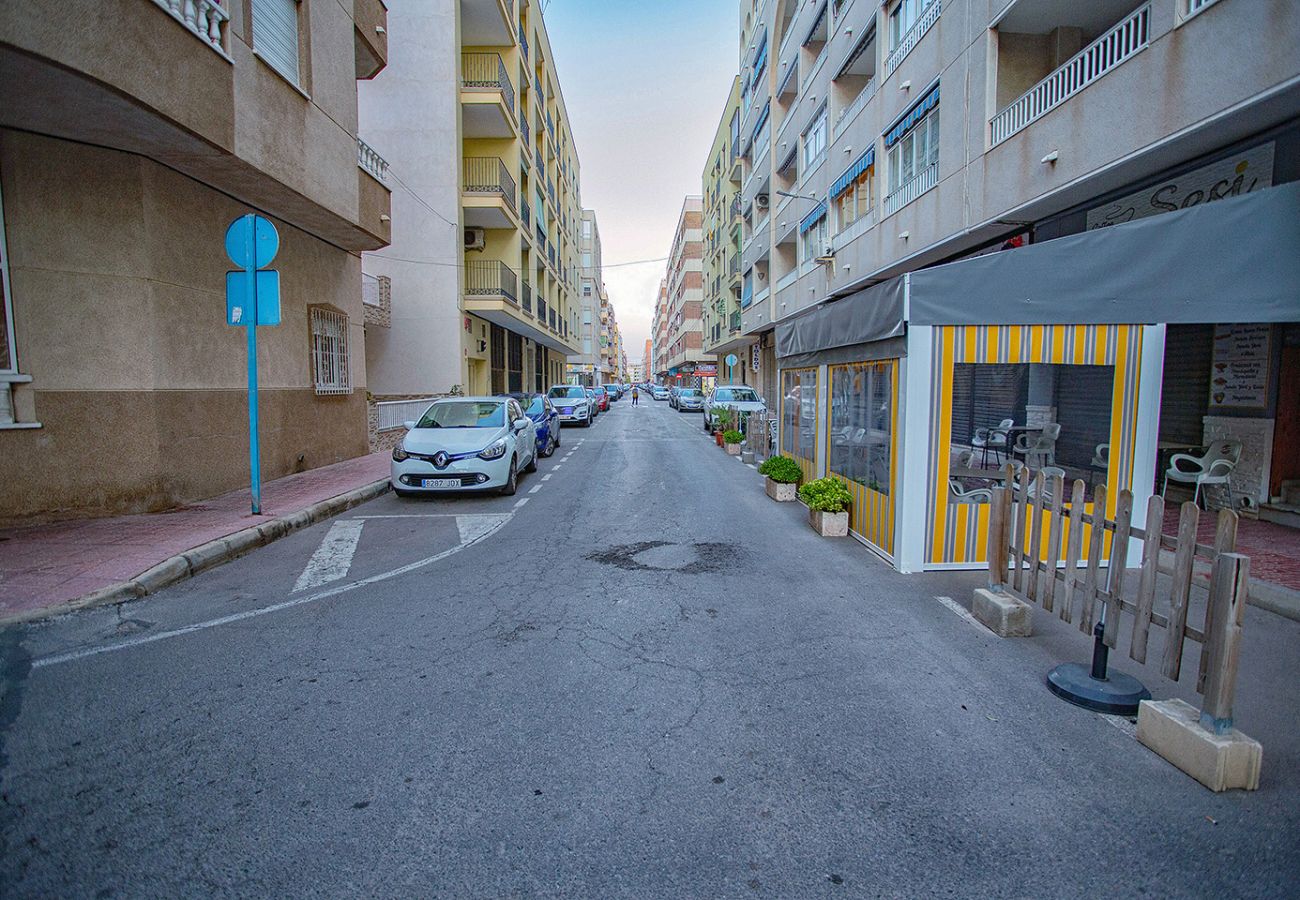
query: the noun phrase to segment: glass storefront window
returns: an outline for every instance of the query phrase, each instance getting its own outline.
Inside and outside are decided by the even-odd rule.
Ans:
[[[817,369],[799,369],[782,371],[781,435],[782,453],[811,462],[816,459]]]
[[[892,362],[870,362],[831,367],[830,422],[830,471],[882,494],[890,493],[890,482],[893,410]]]

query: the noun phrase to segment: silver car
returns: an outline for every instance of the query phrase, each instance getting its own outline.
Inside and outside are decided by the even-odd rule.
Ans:
[[[679,390],[676,400],[676,407],[679,412],[703,412],[705,408],[705,396],[701,390],[692,388],[684,388]]]
[[[713,426],[711,411],[716,407],[723,407],[738,413],[742,421],[750,414],[766,411],[765,401],[751,388],[741,385],[718,386],[708,395],[704,412],[704,430],[712,432]]]

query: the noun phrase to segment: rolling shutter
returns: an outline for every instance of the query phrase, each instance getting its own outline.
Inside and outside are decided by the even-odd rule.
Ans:
[[[1159,441],[1198,446],[1203,441],[1203,417],[1207,411],[1212,363],[1213,325],[1180,325],[1174,324],[1167,326],[1159,430]]]
[[[295,85],[299,83],[298,0],[253,0],[252,7],[253,39],[254,48],[271,66]]]

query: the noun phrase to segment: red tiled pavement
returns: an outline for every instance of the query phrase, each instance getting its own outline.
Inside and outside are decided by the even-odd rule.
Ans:
[[[1250,575],[1252,580],[1262,581],[1300,591],[1300,531],[1270,522],[1241,517],[1238,526],[1236,551],[1250,557]],[[1203,511],[1198,522],[1198,542],[1209,545],[1214,543],[1217,514]],[[1164,533],[1171,535],[1177,535],[1180,506],[1176,503],[1170,503],[1165,510]]]
[[[251,515],[249,490],[238,490],[169,512],[61,522],[48,525],[0,529],[0,618],[37,609],[53,607],[132,578],[164,560],[218,538],[306,508],[389,476],[389,453],[381,452],[267,482],[262,487],[262,516]]]

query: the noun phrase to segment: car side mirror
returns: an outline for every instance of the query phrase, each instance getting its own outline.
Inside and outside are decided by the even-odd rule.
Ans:
[[[416,421],[412,420],[408,420],[403,422],[404,428],[409,431],[414,429],[416,425]]]
[[[526,417],[522,417],[514,421],[514,428],[516,432],[520,432],[525,429],[531,420]]]

